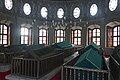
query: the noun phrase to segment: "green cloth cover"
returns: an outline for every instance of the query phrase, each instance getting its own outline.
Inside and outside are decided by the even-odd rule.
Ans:
[[[84,68],[97,69],[102,69],[102,56],[95,51],[96,50],[90,49],[89,50],[85,52],[85,53],[81,55],[77,62],[76,61],[75,66]]]
[[[93,43],[92,43],[84,48],[86,49],[84,50],[89,50],[91,48],[95,50],[99,50],[100,48],[101,47]]]

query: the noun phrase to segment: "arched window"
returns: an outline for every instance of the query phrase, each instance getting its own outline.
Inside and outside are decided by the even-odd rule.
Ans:
[[[7,26],[3,24],[1,24],[0,27],[0,44],[7,45],[8,45],[8,26]]]
[[[65,30],[61,29],[57,29],[59,30],[55,30],[55,41],[57,42],[61,42],[65,40]]]
[[[100,45],[100,29],[99,28],[95,28],[93,29],[88,29],[88,38],[89,36],[88,40],[89,44],[93,42],[98,45]]]
[[[31,29],[29,28],[22,27],[21,30],[21,44],[26,44],[31,45],[32,44],[31,33]]]
[[[108,47],[111,47],[116,46],[120,44],[120,26],[115,26],[117,27],[108,27]]]
[[[79,29],[75,29],[77,30],[72,30],[72,44],[77,45],[81,45],[81,30]]]
[[[46,29],[39,29],[39,44],[47,44],[47,37],[48,33]]]

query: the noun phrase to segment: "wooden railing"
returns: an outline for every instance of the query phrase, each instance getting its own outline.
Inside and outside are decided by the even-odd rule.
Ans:
[[[0,63],[3,64],[10,64],[12,59],[14,55],[12,52],[6,53],[2,53],[4,52],[0,53]]]
[[[12,68],[11,71],[12,69],[11,73],[14,75],[22,76],[27,77],[36,78],[40,78],[41,77],[50,71],[63,64],[63,53],[59,53],[59,54],[54,55],[44,58],[42,58],[38,60],[34,59],[30,59],[18,58],[13,58],[12,63]]]
[[[110,71],[108,66],[104,69],[106,70],[93,69],[83,68],[75,66],[74,65],[77,60],[78,60],[80,55],[78,56],[73,59],[72,59],[69,61],[63,64],[62,70],[61,73],[62,75],[61,76],[62,80],[110,80]]]
[[[7,48],[2,45],[0,45],[0,63],[3,64],[11,64],[11,61],[13,57],[19,56],[23,54],[24,54],[24,52],[28,51],[26,50],[40,49],[44,47],[44,45],[43,44],[37,45],[32,45],[28,46],[23,44],[24,45],[12,45],[9,47],[7,47]]]
[[[62,80],[111,80],[109,78],[111,77],[108,75],[110,75],[108,71],[106,70],[101,70],[89,69],[81,68],[73,66],[63,66],[63,70],[62,68],[63,72],[62,76],[63,76]]]

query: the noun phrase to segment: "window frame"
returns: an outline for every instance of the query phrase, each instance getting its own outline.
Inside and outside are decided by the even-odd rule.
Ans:
[[[72,44],[76,45],[82,46],[80,45],[82,45],[82,30],[80,29],[74,29],[76,30],[71,29],[72,35]],[[79,45],[78,43],[78,39],[79,37],[81,40],[79,41],[81,41]],[[77,38],[77,44],[75,44],[75,43],[74,39]],[[75,31],[77,31],[77,36],[75,36]],[[80,31],[80,37],[78,35],[78,31]]]
[[[3,41],[0,43],[0,45],[8,45],[9,44],[8,38],[10,37],[8,35],[9,35],[9,26],[6,25],[6,24],[0,24],[0,27],[2,27],[2,33],[0,32],[0,34],[2,36],[2,39],[1,40]],[[4,34],[4,31],[7,30],[7,34]],[[4,39],[3,37],[5,36],[7,36],[7,39]],[[4,26],[8,28],[4,30]],[[6,44],[3,43],[4,42],[4,40],[6,40]],[[1,29],[1,28],[0,28]]]
[[[38,41],[39,41],[38,43],[41,44],[40,42],[40,37],[42,37],[42,44],[48,44],[48,30],[47,29],[41,28],[39,29],[39,38]],[[40,30],[42,30],[42,31],[45,30],[46,31],[46,36],[43,36],[43,34],[42,34],[42,36],[40,36]],[[43,38],[46,38],[46,41],[45,41],[46,43],[43,43],[44,41]],[[42,32],[43,33],[43,32]]]
[[[97,30],[100,30],[100,28],[93,28],[93,29],[88,28],[88,44],[89,44],[93,42],[93,38],[95,38],[95,42],[94,43],[98,45],[97,43],[99,42],[100,45],[101,45],[101,37],[100,36],[97,36],[97,34],[98,33]],[[95,34],[96,36],[93,36],[93,30],[96,30],[96,34]],[[90,37],[90,33],[89,32],[91,30],[91,37]],[[100,38],[100,41],[97,41],[98,38]],[[100,31],[99,35],[102,32]],[[91,38],[91,39],[90,39]]]
[[[110,27],[109,26],[107,27],[107,36],[108,38],[107,39],[108,39],[107,41],[108,41],[108,44],[107,45],[108,47],[115,47],[114,44],[115,41],[114,41],[114,37],[116,37],[117,39],[116,43],[117,43],[117,45],[120,45],[120,25],[117,26],[114,26],[114,27]],[[116,31],[117,35],[116,36],[114,36],[114,29],[117,28],[117,32]],[[109,31],[111,30],[111,35],[110,35],[111,39],[109,38],[109,35],[108,35],[110,32]],[[119,31],[118,31],[118,28],[119,28]],[[109,45],[110,43],[111,45]],[[111,43],[110,40],[111,40]],[[118,32],[119,32],[119,33]]]
[[[22,35],[20,34],[20,44],[22,44],[21,41],[22,43],[21,37],[23,36],[23,44],[26,44],[25,41],[25,37],[29,38],[27,39],[27,45],[31,45],[32,43],[32,31],[31,33],[32,29],[31,28],[23,27],[20,28],[24,28],[24,34],[25,32],[25,28],[28,29],[28,35]]]
[[[62,42],[61,39],[62,37],[64,42],[65,40],[65,30],[64,29],[58,29],[56,30],[55,31],[55,42],[57,43],[58,42]],[[59,31],[60,30],[60,36],[57,36],[57,31]],[[63,31],[63,36],[61,36],[61,31]],[[56,40],[60,39],[59,40],[59,41]]]
[[[120,26],[115,26],[113,29],[113,40],[112,38],[113,43],[112,41],[114,47],[114,41],[115,43],[114,38],[115,37],[117,37],[117,42],[116,40],[118,46],[120,43]],[[118,35],[114,36],[114,29],[117,28],[117,34]]]

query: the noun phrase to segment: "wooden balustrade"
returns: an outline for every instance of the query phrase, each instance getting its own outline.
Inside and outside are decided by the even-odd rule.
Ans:
[[[62,80],[110,80],[110,71],[108,67],[103,70],[95,69],[82,68],[80,67],[74,66],[75,62],[78,60],[80,55],[63,64],[62,71],[61,72],[62,76],[61,74]]]
[[[110,75],[109,77],[109,71],[105,70],[101,70],[89,69],[82,68],[73,66],[64,66],[63,69],[63,79],[61,80],[109,80]]]
[[[12,59],[14,55],[12,52],[6,53],[2,53],[4,52],[0,53],[0,63],[3,64],[10,64]]]
[[[63,64],[63,53],[61,53],[47,57],[43,58],[38,59],[40,60],[35,59],[31,59],[19,58],[13,58],[12,63],[12,69],[11,73],[14,75],[22,76],[34,78],[39,78],[43,76],[44,75],[57,67],[58,67]]]

